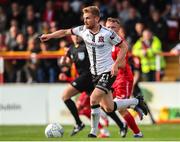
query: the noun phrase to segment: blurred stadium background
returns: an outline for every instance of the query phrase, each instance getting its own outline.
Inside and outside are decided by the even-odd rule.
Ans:
[[[124,28],[126,34],[125,36],[130,46],[129,51],[133,55],[134,46],[142,36],[143,29],[148,28],[160,41],[158,46],[160,50],[151,57],[155,66],[147,71],[142,70],[142,81],[140,84],[143,94],[151,110],[153,116],[157,124],[153,126],[149,115],[142,121],[136,120],[141,126],[145,133],[146,140],[180,140],[178,133],[180,121],[180,46],[179,38],[180,6],[179,0],[86,0],[30,0],[0,0],[0,140],[46,140],[43,132],[46,124],[53,122],[60,122],[65,128],[66,133],[70,129],[68,125],[72,125],[74,121],[59,96],[63,91],[67,82],[58,79],[59,73],[64,72],[70,77],[74,77],[76,73],[74,66],[66,66],[60,63],[61,58],[65,53],[72,42],[69,37],[61,39],[55,39],[45,43],[40,43],[38,38],[41,34],[55,31],[59,29],[68,28],[83,24],[81,13],[82,8],[89,5],[97,5],[101,11],[101,23],[103,24],[107,17],[115,17],[119,18]],[[65,137],[60,140],[82,140],[81,138],[86,136],[88,129],[86,128],[85,132],[75,138]],[[113,124],[110,128],[115,138],[105,140],[119,140],[118,135],[114,134],[115,130]],[[83,119],[85,123],[89,125],[89,120]],[[142,65],[142,68],[149,68],[150,66]],[[127,140],[133,140],[129,134]],[[161,58],[165,58],[165,62],[162,63]],[[161,135],[162,131],[169,131],[164,133]],[[136,113],[132,112],[135,118]],[[151,76],[153,73],[154,77]]]

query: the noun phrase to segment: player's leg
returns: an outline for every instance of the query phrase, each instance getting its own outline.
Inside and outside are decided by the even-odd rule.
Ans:
[[[79,76],[79,77],[74,80],[71,84],[69,84],[67,88],[64,92],[64,93],[63,97],[62,97],[66,105],[70,111],[74,118],[76,122],[76,125],[73,130],[71,134],[72,137],[74,135],[84,128],[85,125],[84,125],[80,119],[77,108],[74,102],[74,101],[71,100],[71,97],[75,95],[80,92],[84,92],[82,91],[86,90],[87,85],[89,85],[89,81],[86,79],[88,78],[89,74],[86,73]],[[85,83],[83,82],[88,81]],[[91,76],[89,77],[90,79],[91,77]]]
[[[104,91],[100,90],[99,88],[95,88],[90,97],[91,111],[91,126],[90,135],[89,133],[88,137],[96,137],[97,131],[98,131],[98,127],[100,116],[101,111],[100,104],[99,104],[101,99],[102,99],[103,94],[104,96]]]
[[[73,133],[75,129],[81,129],[85,126],[84,125],[81,120],[79,116],[77,108],[74,102],[74,101],[70,98],[78,94],[80,92],[70,84],[69,83],[63,94],[62,98],[65,104],[71,113],[75,120],[76,124],[76,125],[73,130],[71,134],[71,135],[75,134]]]
[[[79,95],[77,102],[76,100],[76,104],[79,114],[79,115],[83,115],[87,117],[89,120],[90,118],[91,111],[90,104],[90,97],[86,94],[88,93],[85,92],[81,93],[80,97]]]
[[[134,86],[134,88],[133,93],[132,93],[134,97],[138,96],[142,96],[142,93],[140,88],[137,82]],[[151,112],[149,107],[148,106],[146,102],[145,102],[147,107],[147,111],[149,114],[150,118],[152,122],[152,124],[155,124],[156,122]]]
[[[126,104],[124,100],[118,100],[115,102],[113,102],[112,95],[110,92],[111,88],[112,85],[116,77],[112,77],[110,73],[111,72],[106,72],[108,73],[104,73],[100,76],[98,76],[97,84],[96,87],[92,93],[90,98],[91,110],[91,130],[89,135],[87,136],[90,137],[96,137],[97,130],[100,116],[100,101],[103,108],[106,112],[112,112],[116,110],[118,106],[118,110],[119,109],[122,107],[128,107],[133,104],[131,103],[133,102],[127,102],[130,104],[126,105],[124,104]],[[136,99],[134,99],[134,105],[136,105],[138,104],[138,100]],[[122,104],[124,105],[121,105]]]
[[[116,111],[114,111],[106,113],[112,118],[120,129],[120,133],[122,134],[123,133],[122,137],[125,137],[127,132],[127,127],[126,123],[122,122],[121,120],[115,112]],[[107,105],[112,105],[112,101],[114,104],[113,99],[111,94],[109,95],[105,95],[101,101],[101,106],[104,107]]]
[[[63,95],[62,98],[65,104],[73,116],[75,120],[77,125],[81,125],[82,121],[80,120],[76,106],[74,102],[71,98],[72,97],[79,93],[79,91],[70,84],[68,84],[68,85],[64,92],[63,91]]]
[[[122,115],[126,122],[129,128],[133,131],[135,137],[136,136],[143,137],[143,136],[139,128],[134,119],[134,118],[128,110],[122,110],[120,111],[119,111],[121,115]]]
[[[109,121],[108,116],[104,110],[102,108],[101,110],[100,117],[99,126],[98,124],[99,133],[98,137],[101,138],[106,138],[110,136],[110,133],[108,129],[107,128],[109,125]]]

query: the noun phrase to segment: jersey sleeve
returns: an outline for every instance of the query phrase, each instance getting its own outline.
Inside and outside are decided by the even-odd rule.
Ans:
[[[122,38],[117,35],[114,31],[111,31],[109,38],[110,43],[113,45],[117,46],[121,44],[123,40]]]
[[[82,33],[84,28],[84,25],[80,26],[79,26],[71,29],[71,33],[74,35],[76,35],[82,37]]]

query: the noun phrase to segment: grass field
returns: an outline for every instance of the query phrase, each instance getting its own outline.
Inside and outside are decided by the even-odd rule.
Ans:
[[[118,133],[118,130],[116,126],[110,126],[109,129],[111,133],[111,137],[106,139],[102,138],[94,139],[87,138],[87,135],[89,131],[89,126],[85,126],[87,127],[81,132],[75,136],[71,137],[69,135],[72,129],[72,126],[63,126],[65,131],[64,136],[61,138],[49,138],[49,139],[45,137],[44,132],[45,126],[0,126],[0,141],[180,141],[180,125],[178,124],[168,124],[164,125],[141,125],[140,127],[144,135],[144,138],[133,138],[132,132],[129,130],[126,138],[121,138]]]

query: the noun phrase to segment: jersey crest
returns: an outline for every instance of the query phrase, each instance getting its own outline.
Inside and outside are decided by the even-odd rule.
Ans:
[[[99,36],[98,42],[104,42],[104,37],[103,36]]]
[[[78,55],[79,60],[81,60],[81,61],[85,59],[85,53],[83,52],[79,52]]]

